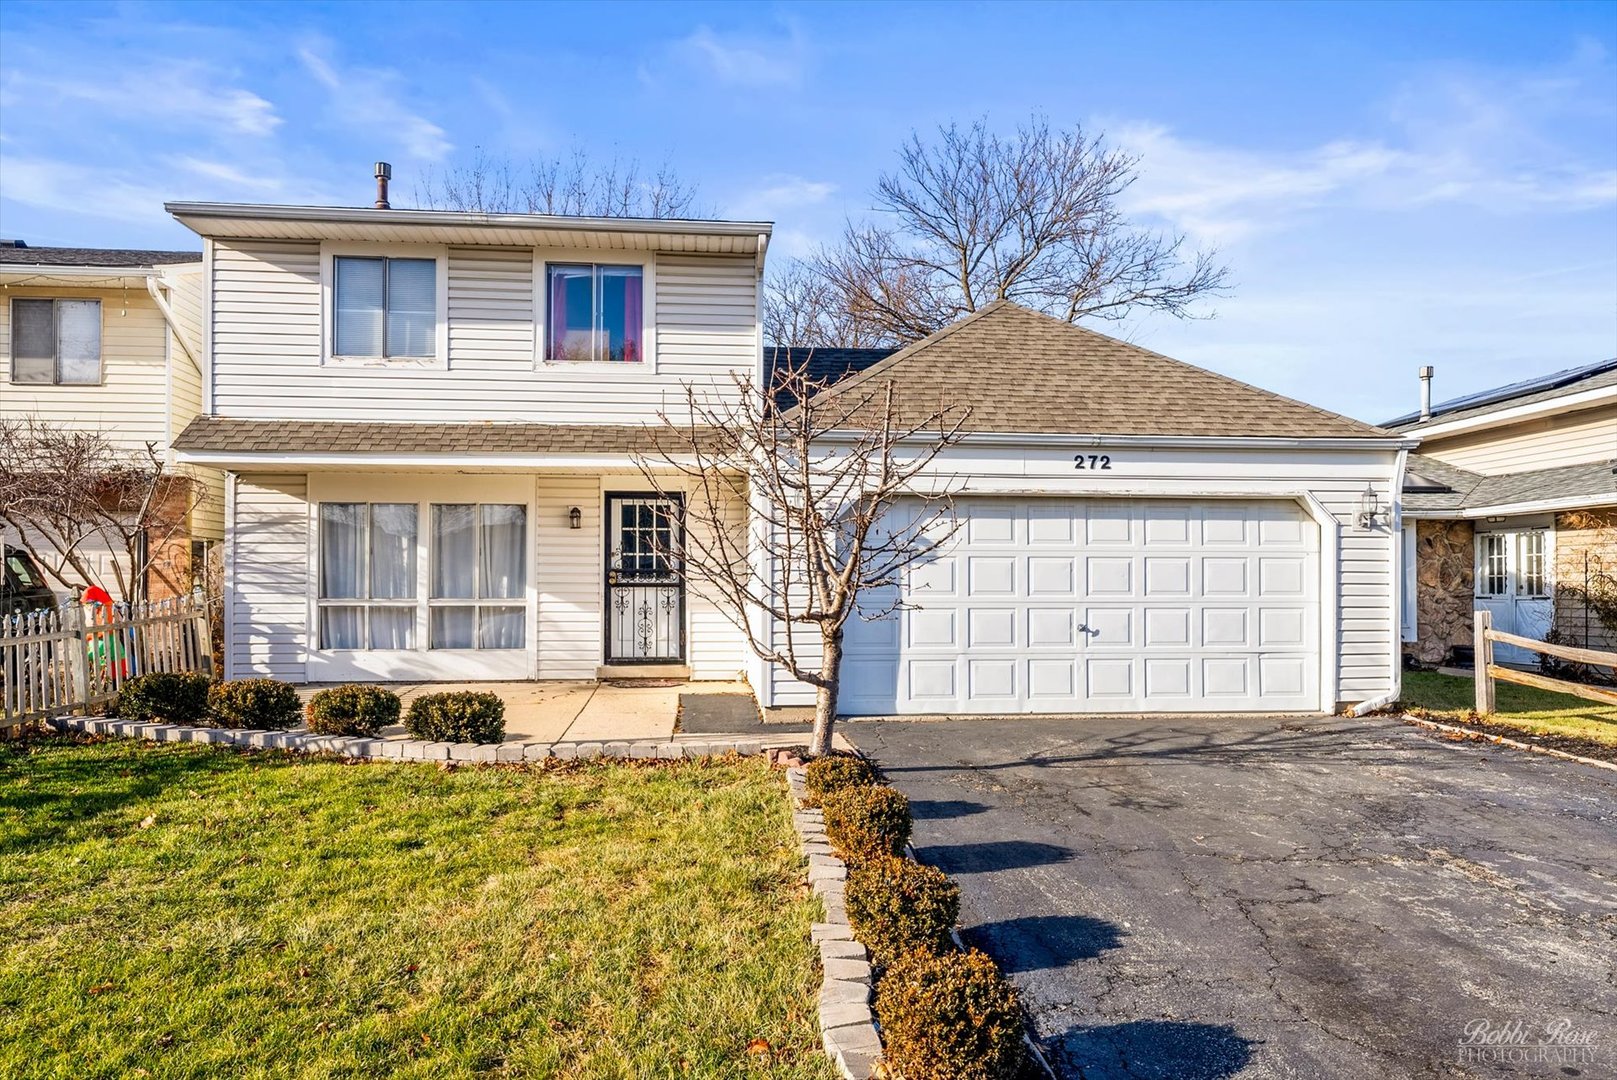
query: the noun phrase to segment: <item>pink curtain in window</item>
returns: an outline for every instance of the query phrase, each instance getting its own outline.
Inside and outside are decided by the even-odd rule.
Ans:
[[[639,273],[627,278],[624,291],[625,303],[625,328],[624,361],[629,362],[638,362],[641,358],[641,341],[643,322],[642,315],[643,301],[642,296],[643,278]]]

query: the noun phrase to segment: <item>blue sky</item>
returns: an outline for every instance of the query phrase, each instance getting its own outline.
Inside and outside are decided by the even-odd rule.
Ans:
[[[395,203],[407,202],[420,177],[485,151],[518,159],[573,149],[672,164],[720,215],[777,221],[775,253],[804,252],[868,209],[873,184],[909,131],[983,115],[1007,129],[1036,109],[1057,124],[1081,122],[1142,159],[1127,205],[1140,222],[1216,246],[1233,269],[1233,290],[1190,322],[1151,317],[1101,330],[1309,401],[1374,421],[1414,406],[1417,365],[1435,363],[1439,398],[1617,355],[1617,3],[1261,5],[588,4],[1,4],[0,9],[0,234],[39,244],[191,247],[195,239],[161,212],[165,198],[367,205],[372,160],[393,162]]]

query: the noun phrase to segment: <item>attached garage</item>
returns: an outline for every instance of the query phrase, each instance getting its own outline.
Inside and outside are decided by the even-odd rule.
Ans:
[[[846,629],[839,710],[848,715],[1023,714],[1316,713],[1391,699],[1399,690],[1400,479],[1410,440],[1011,304],[1000,301],[826,390],[880,401],[890,385],[901,425],[944,406],[961,409],[961,439],[934,459],[900,516],[915,514],[921,499],[948,494],[959,526],[892,588],[902,595],[870,596]],[[753,674],[767,708],[811,705],[813,688],[765,666]]]
[[[842,702],[849,713],[900,714],[975,713],[1312,711],[1318,707],[1320,667],[1319,528],[1294,500],[1240,500],[962,499],[956,507],[958,530],[934,557],[908,571],[903,605],[893,618],[853,622],[847,640]]]

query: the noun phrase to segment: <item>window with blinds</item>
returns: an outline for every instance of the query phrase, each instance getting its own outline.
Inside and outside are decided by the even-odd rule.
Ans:
[[[433,358],[436,354],[437,290],[437,261],[429,258],[407,258],[339,256],[334,259],[333,304],[333,352],[335,356],[367,358]]]
[[[11,382],[23,384],[96,385],[102,383],[102,338],[101,301],[92,299],[44,298],[14,298],[11,303]]]

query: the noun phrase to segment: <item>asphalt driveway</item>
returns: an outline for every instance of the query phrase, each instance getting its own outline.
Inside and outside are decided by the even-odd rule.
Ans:
[[[1038,1037],[1062,1076],[1206,1080],[1226,1077],[1617,1076],[1617,773],[1524,753],[1439,741],[1389,719],[1038,720],[849,723],[843,729],[913,801],[917,852],[961,883],[966,939],[990,952],[1013,977],[1035,1017]],[[1468,1050],[1458,1045],[1479,1021],[1497,1033],[1518,1021],[1528,1046]],[[1593,1045],[1542,1052],[1534,1047],[1544,1025],[1564,1020]]]

